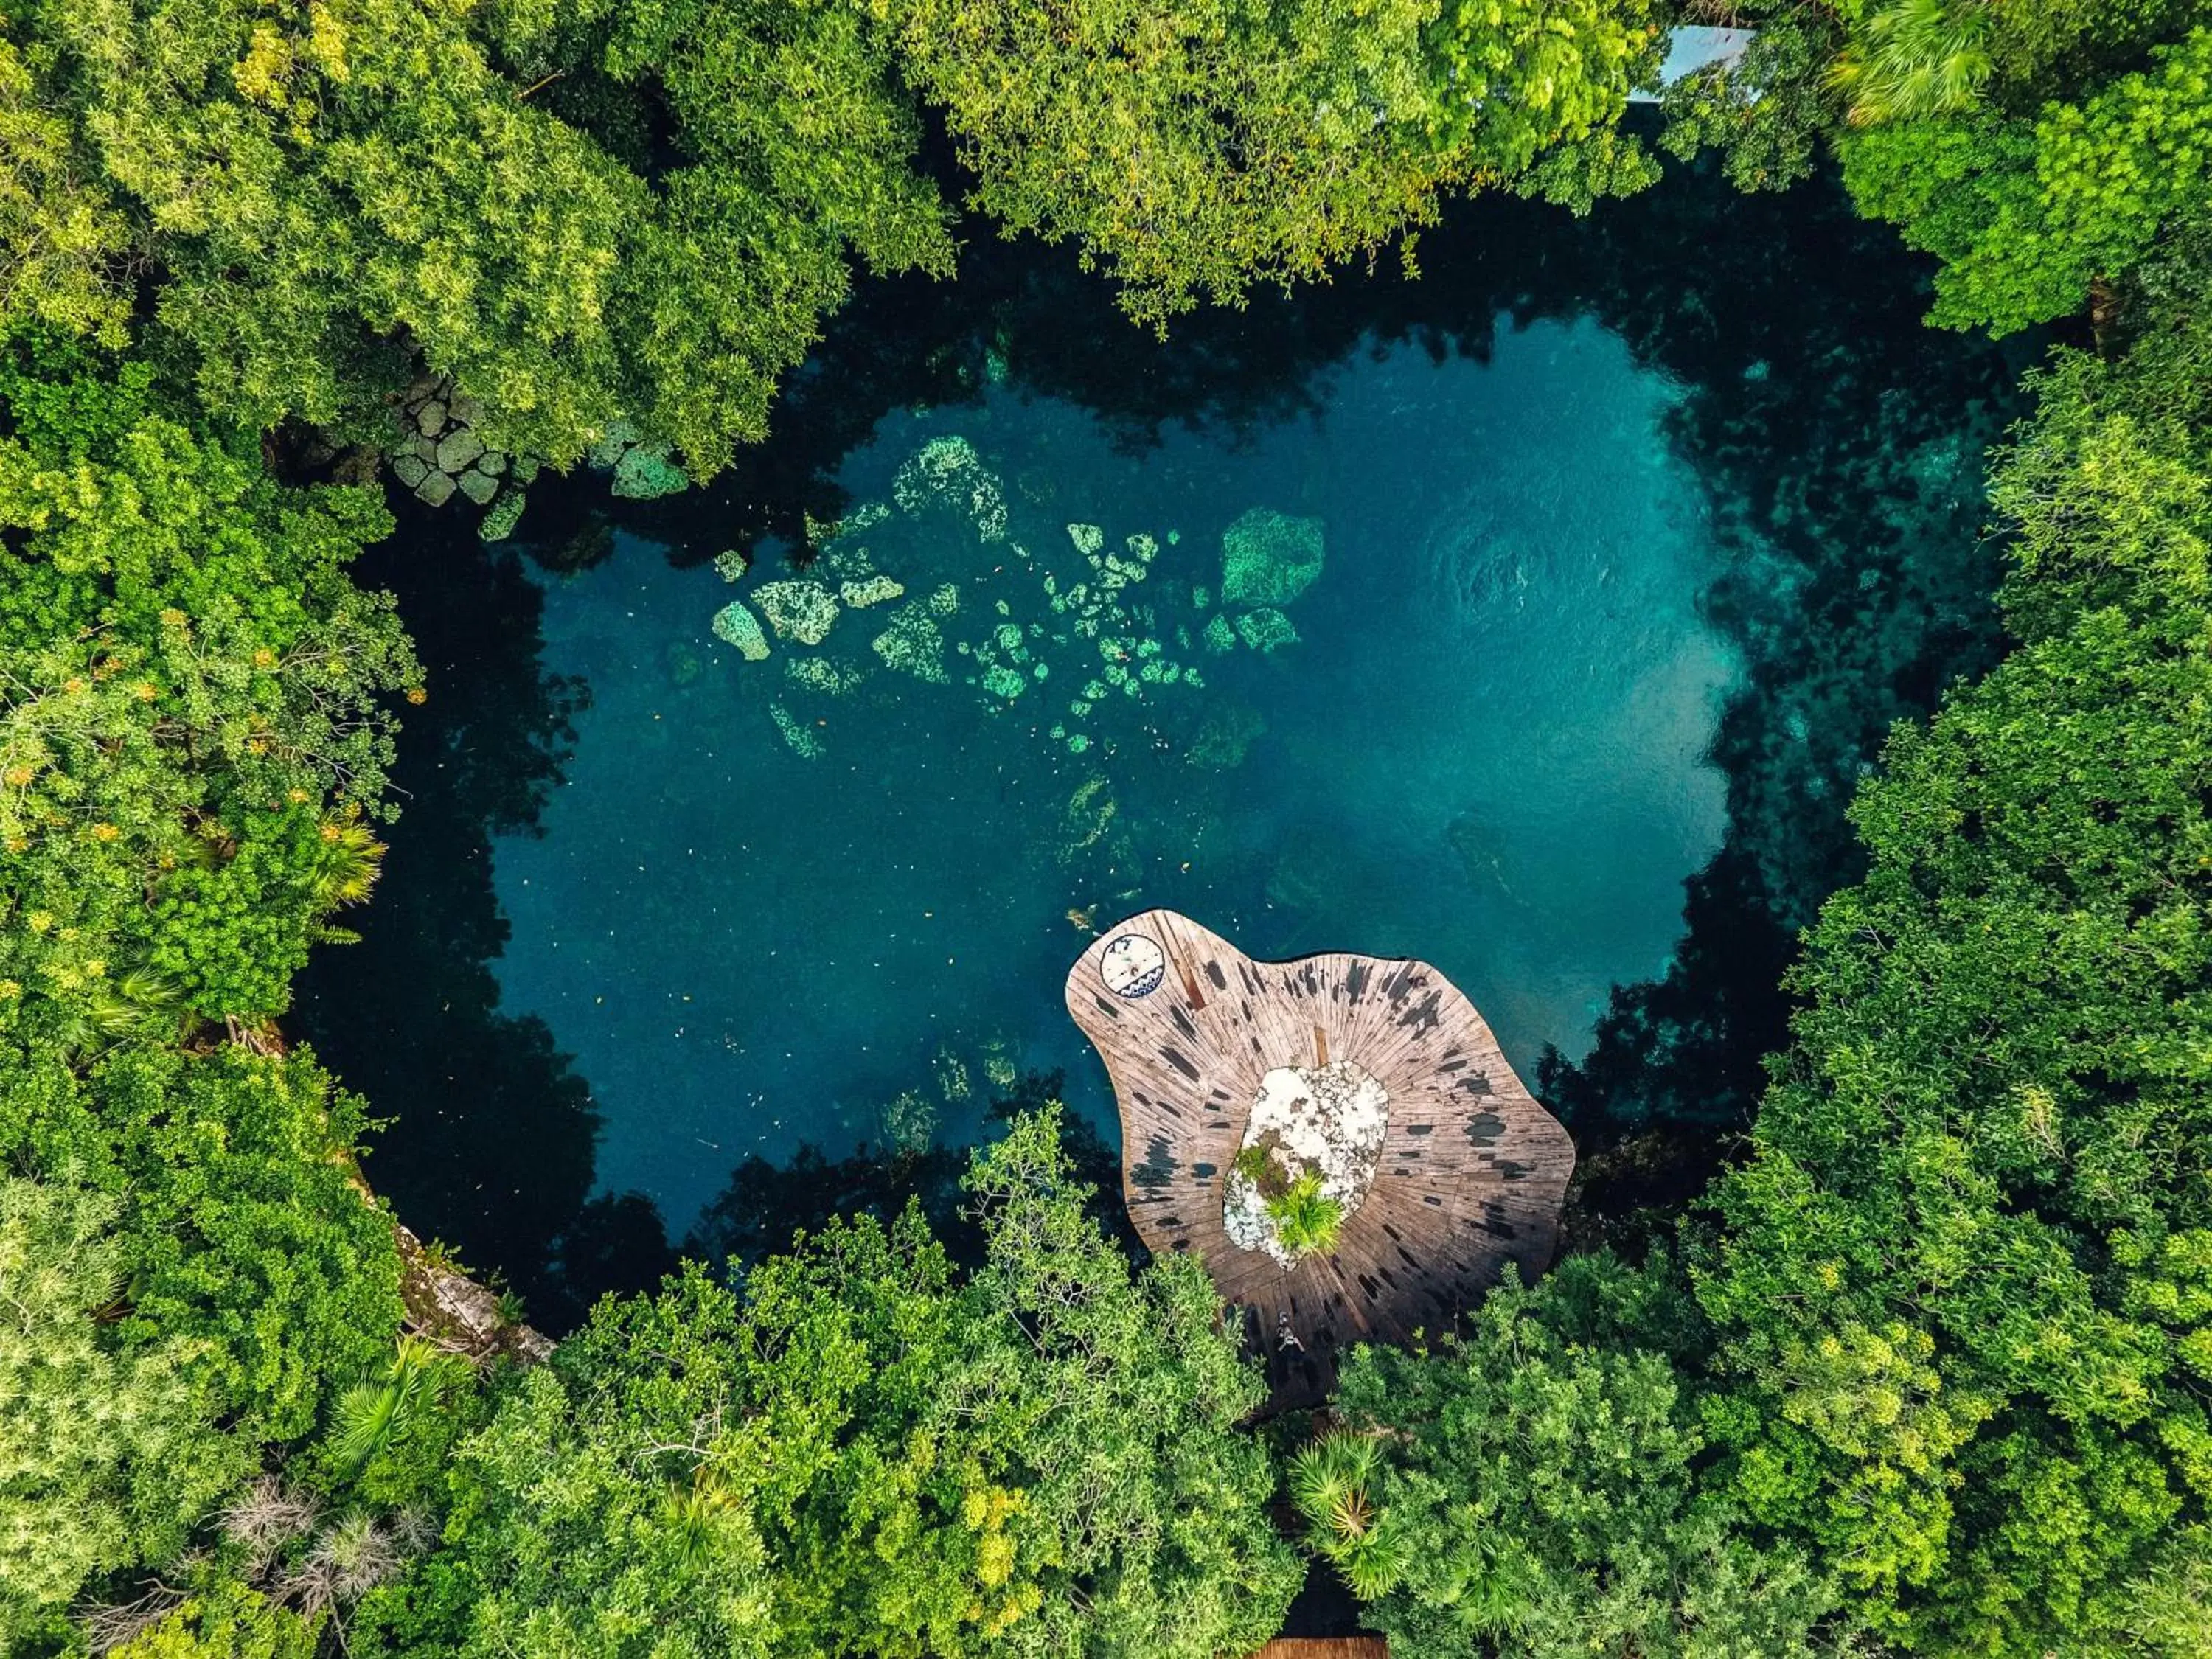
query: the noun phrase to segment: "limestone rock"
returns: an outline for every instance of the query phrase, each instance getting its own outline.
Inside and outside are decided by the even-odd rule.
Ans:
[[[458,475],[458,487],[461,493],[477,506],[487,506],[499,489],[499,480],[486,473],[472,468]]]
[[[1297,517],[1263,508],[1252,508],[1239,517],[1224,533],[1223,601],[1261,606],[1280,606],[1297,599],[1321,573],[1325,558],[1322,520]]]
[[[470,465],[486,449],[483,441],[473,431],[460,429],[448,433],[438,441],[435,453],[435,462],[440,470],[450,473],[457,473]]]
[[[423,460],[411,453],[398,455],[392,461],[392,471],[403,486],[411,489],[419,485],[430,469]]]
[[[434,507],[441,506],[453,495],[456,486],[452,476],[441,471],[428,470],[414,492],[425,504]]]
[[[416,422],[418,432],[422,435],[434,437],[445,430],[448,417],[448,405],[441,400],[432,398],[423,403],[416,411]]]
[[[478,531],[479,538],[488,543],[501,541],[514,531],[526,507],[527,495],[519,489],[511,489],[495,502],[480,522]]]
[[[711,626],[715,635],[735,647],[744,659],[754,662],[766,659],[770,653],[770,647],[758,622],[742,602],[733,600],[717,612]]]
[[[819,645],[829,633],[839,612],[838,602],[821,583],[808,580],[787,580],[763,585],[754,591],[755,602],[779,636],[808,646]]]

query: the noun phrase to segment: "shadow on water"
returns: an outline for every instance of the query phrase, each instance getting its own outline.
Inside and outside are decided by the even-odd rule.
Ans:
[[[1844,807],[1893,722],[1925,714],[1947,685],[1994,660],[1996,553],[1983,539],[1982,454],[2021,410],[2013,387],[2033,346],[2002,349],[1924,328],[1928,270],[1884,229],[1855,221],[1832,179],[1777,198],[1741,198],[1706,170],[1677,168],[1665,185],[1584,220],[1514,200],[1463,204],[1420,241],[1419,281],[1388,270],[1183,319],[1157,345],[1116,320],[1106,285],[1076,270],[1072,253],[974,234],[957,282],[866,283],[787,389],[770,436],[709,489],[650,503],[611,502],[595,474],[541,483],[523,529],[549,568],[588,565],[612,526],[663,543],[683,565],[776,537],[799,545],[805,520],[839,514],[838,465],[887,410],[975,397],[1000,365],[1016,388],[1081,404],[1138,449],[1176,422],[1243,430],[1322,409],[1333,363],[1393,342],[1485,359],[1499,327],[1589,315],[1686,389],[1668,434],[1706,492],[1727,568],[1703,603],[1745,665],[1712,751],[1728,784],[1725,844],[1686,887],[1686,936],[1662,979],[1616,989],[1587,1057],[1547,1056],[1537,1081],[1574,1129],[1586,1160],[1585,1237],[1694,1193],[1749,1114],[1790,1012],[1778,983],[1800,927],[1859,868]],[[509,553],[484,554],[458,520],[417,515],[361,573],[394,589],[434,678],[432,704],[410,713],[398,777],[410,795],[362,946],[324,955],[302,987],[301,1020],[346,1080],[396,1117],[372,1172],[405,1213],[505,1273],[558,1323],[599,1289],[647,1284],[668,1260],[658,1217],[638,1198],[589,1200],[597,1122],[588,1092],[539,1021],[501,1015],[489,965],[506,934],[489,884],[489,838],[530,825],[557,774],[577,687],[548,680],[538,659],[538,594]],[[888,1160],[862,1149],[740,1165],[686,1248],[743,1263],[841,1211],[896,1209],[912,1194],[957,1235],[959,1153],[937,1151]],[[1083,1149],[1109,1190],[1118,1184],[1110,1149]]]
[[[502,1014],[493,966],[508,936],[490,884],[492,835],[530,832],[559,773],[586,687],[544,674],[539,662],[540,591],[523,575],[514,554],[488,555],[459,518],[404,509],[401,533],[362,558],[358,580],[397,591],[434,694],[425,706],[409,709],[394,779],[402,802],[376,901],[362,914],[358,945],[319,952],[298,987],[295,1018],[325,1060],[392,1123],[374,1145],[369,1176],[404,1219],[520,1292],[538,1320],[565,1328],[601,1290],[648,1283],[670,1261],[662,1224],[651,1205],[634,1195],[590,1200],[600,1121],[588,1089],[541,1019]]]

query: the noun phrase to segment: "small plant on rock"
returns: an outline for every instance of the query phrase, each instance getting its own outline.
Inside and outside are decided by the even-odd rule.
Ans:
[[[1334,1249],[1345,1212],[1342,1203],[1322,1194],[1322,1176],[1319,1170],[1310,1170],[1288,1185],[1280,1195],[1269,1199],[1267,1208],[1282,1247],[1297,1258]]]

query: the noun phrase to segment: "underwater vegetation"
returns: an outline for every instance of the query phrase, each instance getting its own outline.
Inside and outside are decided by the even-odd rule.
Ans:
[[[1079,521],[1018,540],[1006,487],[966,436],[945,433],[921,443],[896,470],[890,501],[866,501],[830,524],[810,523],[808,574],[748,583],[749,562],[733,551],[715,559],[717,571],[744,591],[714,615],[714,631],[749,662],[767,662],[775,644],[785,647],[782,693],[844,697],[884,671],[931,684],[970,686],[986,712],[1049,705],[1053,714],[1040,735],[1072,755],[1083,755],[1116,730],[1116,718],[1153,698],[1206,686],[1198,659],[1243,648],[1266,654],[1297,643],[1298,633],[1284,611],[1320,577],[1326,558],[1322,521],[1257,507],[1246,511],[1224,533],[1218,570],[1179,550],[1180,532],[1131,531],[1111,545],[1103,526]],[[1202,727],[1187,752],[1194,764],[1234,765],[1265,724],[1248,708]],[[775,701],[768,714],[794,753],[814,759],[827,750],[801,711]],[[1001,560],[989,574],[1022,578],[975,594],[978,550]],[[1164,558],[1175,580],[1151,580]]]

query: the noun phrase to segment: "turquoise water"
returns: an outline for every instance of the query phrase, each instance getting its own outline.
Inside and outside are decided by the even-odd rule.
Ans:
[[[969,405],[883,416],[836,475],[849,495],[840,535],[817,533],[810,568],[769,542],[735,581],[622,533],[611,558],[543,585],[543,666],[589,686],[572,757],[533,834],[494,840],[494,890],[512,934],[494,964],[506,1014],[541,1017],[604,1120],[601,1191],[641,1190],[684,1224],[743,1158],[968,1135],[1015,1072],[1063,1068],[1072,1103],[1106,1113],[1103,1073],[1066,1018],[1060,980],[1093,925],[1170,904],[1266,957],[1350,949],[1427,957],[1454,978],[1525,1070],[1545,1048],[1585,1049],[1612,988],[1664,972],[1681,933],[1684,881],[1719,848],[1725,786],[1705,758],[1740,666],[1699,599],[1723,572],[1703,495],[1662,423],[1680,394],[1593,321],[1500,331],[1488,362],[1365,342],[1309,388],[1317,412],[1233,433],[1200,422],[1135,452],[1069,402],[994,385]],[[1319,522],[1318,578],[1278,609],[1297,637],[1268,650],[1253,602],[1224,604],[1223,532],[1250,508]],[[715,636],[713,619],[796,574],[831,588],[872,572],[907,590],[898,601],[842,611],[817,648],[777,639],[764,661]],[[909,606],[943,641],[940,681],[887,664],[872,643]],[[1143,577],[1100,603],[1091,538]],[[960,460],[934,493],[913,457]]]

